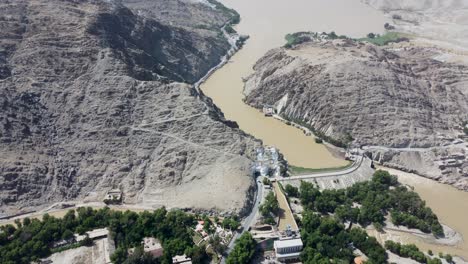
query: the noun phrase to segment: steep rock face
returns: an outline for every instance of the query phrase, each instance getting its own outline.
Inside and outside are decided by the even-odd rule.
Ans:
[[[188,207],[238,211],[249,205],[254,180],[250,177],[250,160],[248,155],[258,142],[231,125],[227,126],[222,115],[209,100],[196,92],[191,85],[175,82],[180,81],[194,82],[219,61],[221,55],[230,47],[214,29],[200,32],[175,25],[170,26],[117,3],[97,0],[79,1],[44,0],[40,1],[4,1],[0,6],[0,76],[0,203],[2,212],[7,213],[66,200],[100,201],[108,189],[119,188],[123,190],[125,203],[138,203],[153,206]],[[219,14],[212,27],[224,24],[230,17]],[[202,8],[198,3],[187,7],[194,9]]]
[[[352,140],[354,145],[367,148],[371,153],[377,154],[383,163],[414,170],[421,164],[419,172],[424,175],[454,183],[462,181],[462,186],[468,187],[467,177],[466,145],[459,137],[463,137],[462,124],[468,117],[468,66],[444,63],[431,59],[435,54],[431,50],[415,47],[399,49],[382,48],[349,40],[321,41],[317,40],[298,46],[291,50],[282,48],[271,51],[256,63],[255,72],[245,83],[246,103],[258,108],[266,104],[275,105],[282,115],[290,119],[305,123],[325,135],[343,142]],[[460,154],[461,158],[454,167],[444,165],[450,157]],[[454,149],[447,152],[429,149],[431,147],[442,147],[448,145]],[[406,153],[416,152],[414,159],[407,159],[401,156],[402,151]],[[424,164],[429,164],[431,169],[422,171]],[[369,146],[381,146],[386,148],[373,148]]]

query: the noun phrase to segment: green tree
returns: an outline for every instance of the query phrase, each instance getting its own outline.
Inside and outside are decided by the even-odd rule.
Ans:
[[[298,197],[299,193],[299,189],[298,188],[293,186],[289,184],[288,183],[285,187],[285,191],[288,196],[293,197]]]
[[[245,264],[249,263],[253,256],[255,252],[255,249],[256,245],[255,241],[249,232],[244,232],[239,239],[235,242],[235,246],[231,253],[229,255],[226,260],[227,264]]]
[[[320,191],[313,185],[314,184],[309,182],[303,181],[301,181],[299,189],[300,191],[300,196],[301,202],[305,207],[310,208],[312,207],[317,197],[321,195]]]
[[[277,200],[273,192],[269,192],[265,198],[265,202],[261,205],[259,209],[263,216],[266,217],[270,216],[271,213],[275,215],[277,215],[279,211],[279,205]]]

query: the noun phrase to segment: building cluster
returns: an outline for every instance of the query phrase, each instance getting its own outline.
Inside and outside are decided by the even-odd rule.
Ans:
[[[162,257],[164,253],[164,249],[160,241],[157,239],[153,237],[145,237],[142,242],[142,244],[144,252],[149,254],[154,258],[158,258]],[[172,263],[175,264],[192,264],[192,262],[191,258],[190,258],[185,255],[177,255],[172,258]]]
[[[220,226],[221,225],[215,224],[214,225],[214,235],[216,235],[223,240],[221,241],[227,245],[232,237],[233,233],[231,230],[225,229]],[[197,223],[196,227],[194,228],[195,232],[199,233],[202,237],[202,240],[206,242],[213,236],[209,235],[204,228],[205,224],[205,220],[198,220]]]

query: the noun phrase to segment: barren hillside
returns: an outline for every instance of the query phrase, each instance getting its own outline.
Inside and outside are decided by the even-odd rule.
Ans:
[[[275,105],[282,116],[308,126],[330,141],[362,147],[372,153],[376,159],[387,165],[411,171],[415,171],[423,175],[454,184],[463,189],[468,189],[468,167],[466,142],[459,138],[464,136],[463,123],[468,120],[468,66],[446,63],[431,59],[436,55],[433,50],[419,47],[397,48],[388,47],[384,48],[351,40],[315,40],[288,49],[282,48],[271,51],[256,63],[254,68],[255,72],[245,83],[246,103],[258,108],[266,104]]]
[[[189,85],[205,74],[207,70],[217,64],[230,46],[218,29],[232,18],[230,14],[198,2],[182,1],[129,1],[130,9],[113,1],[89,0],[84,1],[40,0],[2,0],[0,5],[0,124],[0,210],[4,215],[61,201],[74,200],[101,201],[108,189],[119,188],[124,191],[124,202],[154,206],[187,207],[238,211],[249,205],[249,196],[253,187],[253,180],[250,176],[250,160],[248,156],[257,142],[230,123],[225,122],[223,116],[208,100]],[[164,17],[140,11],[149,3],[165,8]],[[182,9],[186,13],[206,14],[205,18],[191,15],[191,21],[177,19]]]
[[[375,8],[383,11],[392,17],[397,31],[406,32],[434,40],[443,43],[448,43],[462,49],[468,48],[468,0],[373,0],[361,0],[365,3],[370,5]]]

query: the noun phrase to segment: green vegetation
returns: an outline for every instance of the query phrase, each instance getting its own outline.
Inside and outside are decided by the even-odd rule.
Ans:
[[[387,255],[384,248],[372,237],[368,236],[366,232],[360,227],[352,227],[355,222],[363,226],[373,224],[378,229],[382,229],[384,224],[385,216],[391,212],[414,217],[425,226],[430,227],[428,231],[437,236],[443,236],[442,228],[436,217],[420,198],[417,194],[400,185],[395,177],[385,171],[379,170],[374,173],[372,181],[358,183],[346,189],[338,190],[327,190],[321,191],[311,183],[302,181],[299,190],[299,197],[304,208],[303,219],[299,222],[301,229],[301,236],[304,242],[304,249],[301,256],[302,263],[351,263],[354,257],[353,250],[357,248],[370,258],[367,263],[386,263]],[[398,252],[405,257],[411,257],[423,263],[437,264],[441,260],[428,258],[422,253],[417,253],[413,246],[401,246],[402,252],[396,250],[391,252]],[[348,228],[343,227],[345,222],[349,224]],[[395,246],[392,244],[386,245],[387,248]],[[295,195],[295,190],[290,192]],[[288,185],[284,188],[289,189]]]
[[[237,218],[238,217],[227,217],[223,219],[222,224],[223,228],[228,228],[232,230],[236,230],[240,227],[240,223]]]
[[[286,41],[285,48],[290,48],[296,45],[313,40],[326,39],[330,40],[339,39],[352,39],[343,35],[338,35],[333,31],[329,33],[324,32],[320,33],[316,32],[298,32],[286,35],[285,37]],[[365,41],[379,46],[383,46],[393,42],[400,42],[409,40],[408,35],[396,32],[388,32],[382,35],[378,34],[370,33],[364,38],[353,39],[355,41]],[[391,29],[394,27],[386,23],[386,29]]]
[[[253,256],[255,252],[256,243],[249,232],[244,232],[238,240],[236,241],[235,246],[233,250],[229,255],[226,260],[226,264],[245,264],[249,263]]]
[[[305,121],[301,119],[286,117],[288,116],[281,115],[282,118],[289,121],[289,122],[293,122],[302,126],[310,130],[314,135],[331,144],[338,147],[345,148],[351,143],[353,139],[350,133],[345,133],[343,137],[338,139],[333,138],[328,136],[324,133],[316,129]]]
[[[264,203],[260,205],[259,210],[264,218],[265,218],[264,222],[270,224],[274,224],[275,222],[273,216],[277,216],[279,212],[279,204],[273,192],[269,192],[265,198],[265,202]]]
[[[225,28],[226,32],[230,34],[234,34],[237,33],[235,29],[230,25],[227,25]]]
[[[315,143],[320,144],[324,143],[323,142],[323,140],[321,138],[317,137],[315,137]]]
[[[301,175],[313,173],[326,172],[341,170],[348,168],[352,165],[352,162],[347,163],[349,164],[343,166],[330,168],[323,168],[317,169],[307,168],[290,165],[288,166],[289,172],[293,175]]]
[[[420,263],[435,264],[440,264],[443,262],[438,258],[432,258],[427,256],[422,252],[419,249],[416,245],[412,244],[407,245],[403,245],[400,243],[395,242],[391,241],[386,241],[385,244],[385,248],[397,255],[406,258],[410,258]],[[432,256],[432,251],[431,250],[428,254]],[[454,260],[448,261],[450,260],[446,260],[450,263]],[[449,254],[450,258],[451,260],[451,257]]]
[[[464,135],[468,135],[468,122],[464,122],[462,125],[464,133],[466,134]]]
[[[222,12],[227,15],[231,18],[229,23],[227,24],[230,25],[232,25],[231,26],[239,23],[240,21],[240,16],[238,12],[236,10],[228,8],[221,3],[215,0],[208,0],[209,3],[215,6],[216,9]]]
[[[143,238],[147,236],[152,236],[160,239],[164,247],[164,256],[158,260],[162,263],[171,263],[173,256],[186,253],[194,259],[194,263],[198,263],[207,258],[205,252],[194,245],[188,228],[195,225],[195,218],[181,211],[167,211],[163,208],[150,212],[146,211],[142,213],[113,211],[108,208],[97,210],[90,208],[79,208],[75,210],[71,210],[62,218],[56,218],[45,214],[42,220],[25,218],[22,222],[17,221],[17,227],[7,225],[0,227],[0,263],[10,264],[17,263],[28,263],[48,256],[59,249],[51,250],[53,243],[68,237],[74,233],[82,234],[93,229],[107,227],[117,247],[112,257],[113,262],[117,264],[126,262],[129,257],[127,252],[129,248],[140,246]],[[81,245],[89,245],[93,241],[85,240]]]
[[[304,212],[301,228],[301,234],[304,244],[304,249],[301,256],[302,263],[351,263],[354,258],[353,249],[358,248],[369,257],[368,263],[385,263],[388,258],[384,249],[377,241],[374,237],[369,237],[364,230],[357,228],[345,230],[344,225],[332,217],[326,216],[322,216],[308,209]]]
[[[287,34],[285,37],[285,38],[287,42],[284,46],[284,47],[289,48],[293,47],[292,46],[300,44],[311,40],[311,36],[307,36],[307,32],[295,32],[297,33]]]
[[[338,36],[333,30],[332,32],[328,33],[324,32],[320,33],[316,32],[298,32],[286,35],[285,38],[287,42],[284,46],[286,48],[291,48],[292,46],[307,42],[312,40],[313,39],[317,39],[321,38],[328,39],[345,39],[349,38],[343,35]]]
[[[263,184],[266,185],[271,185],[271,181],[266,177],[264,177],[262,181]]]
[[[288,197],[298,197],[299,195],[299,190],[298,188],[293,186],[289,184],[287,184],[284,189],[284,190],[286,193]]]
[[[389,32],[382,35],[371,33],[369,33],[366,38],[355,39],[358,41],[365,41],[373,44],[379,46],[383,46],[393,42],[397,42],[408,41],[408,36],[401,33],[393,32]]]
[[[429,233],[432,232],[435,236],[440,237],[444,235],[442,227],[437,217],[430,208],[426,207],[425,202],[414,192],[399,184],[396,178],[385,171],[379,170],[375,172],[371,181],[358,183],[346,189],[336,190],[327,190],[319,191],[312,183],[306,182],[301,182],[300,191],[301,202],[304,207],[325,215],[333,214],[342,221],[348,221],[366,226],[373,223],[378,227],[384,225],[385,216],[391,212],[391,217],[394,224],[407,226],[411,227],[422,228],[421,231]],[[361,207],[355,206],[357,203]]]

